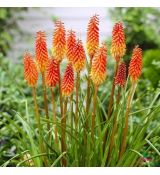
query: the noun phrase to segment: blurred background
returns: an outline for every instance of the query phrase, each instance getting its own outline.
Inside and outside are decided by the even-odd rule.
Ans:
[[[149,105],[152,100],[154,93],[159,95],[160,89],[160,20],[160,8],[107,8],[103,7],[101,8],[0,8],[0,164],[4,163],[9,158],[15,155],[18,148],[16,146],[17,139],[13,133],[11,133],[8,127],[7,117],[13,119],[15,114],[13,110],[19,111],[22,115],[25,113],[26,103],[26,96],[28,103],[32,102],[29,88],[27,88],[23,76],[23,68],[22,64],[23,60],[23,55],[25,51],[30,51],[34,56],[34,41],[36,32],[40,30],[45,31],[47,35],[47,45],[50,50],[52,47],[52,37],[54,29],[54,23],[57,19],[61,19],[64,23],[67,30],[72,29],[76,31],[78,37],[82,39],[85,46],[87,25],[90,17],[95,14],[98,14],[100,19],[100,41],[106,41],[108,49],[109,50],[111,39],[112,28],[115,22],[120,21],[124,22],[127,46],[127,51],[124,59],[127,65],[128,65],[133,48],[138,44],[143,50],[143,72],[136,91],[136,97],[141,98],[141,102],[134,107],[135,110],[143,108]],[[150,148],[147,152],[145,148],[141,152],[148,162],[149,161],[151,166],[160,166],[160,157]],[[114,61],[109,52],[108,65],[108,71],[107,88],[110,88],[111,83],[108,79],[112,79]],[[160,115],[159,119],[152,122],[148,132],[160,122]],[[134,123],[139,122],[138,118],[141,115],[134,115]],[[146,166],[146,161],[142,160],[139,165],[142,166]],[[160,140],[154,145],[160,149]],[[100,91],[103,91],[104,87],[100,87]],[[160,131],[157,131],[157,135],[159,135]]]

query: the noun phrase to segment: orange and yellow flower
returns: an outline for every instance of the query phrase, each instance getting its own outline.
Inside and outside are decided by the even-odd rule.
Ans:
[[[46,71],[46,84],[48,87],[52,87],[56,86],[57,82],[58,84],[59,78],[58,64],[57,61],[53,58],[49,59],[49,60],[47,64]]]
[[[69,62],[72,63],[73,62],[74,54],[74,48],[76,44],[76,36],[74,31],[73,30],[69,30],[68,32],[66,44],[66,56]]]
[[[98,85],[102,84],[106,77],[106,69],[107,53],[107,49],[105,45],[103,44],[97,51],[94,57],[93,56],[91,71],[91,78],[93,82],[96,86],[100,86]]]
[[[88,24],[87,33],[87,39],[86,43],[87,47],[87,52],[91,59],[92,59],[97,50],[99,46],[99,19],[98,15],[95,15],[91,17]]]
[[[64,74],[64,78],[63,78],[61,86],[62,94],[67,97],[68,96],[70,96],[74,89],[74,75],[73,68],[71,64],[68,64]]]
[[[119,22],[115,24],[113,28],[112,35],[111,51],[111,54],[113,58],[115,58],[116,61],[119,61],[124,55],[126,51],[125,35],[124,32],[123,26],[121,22]]]
[[[115,83],[114,81],[115,85],[117,85],[123,87],[124,87],[126,80],[126,67],[125,63],[122,62],[119,66],[117,74],[115,78]]]
[[[46,41],[46,37],[45,32],[39,31],[38,33],[37,31],[36,38],[35,49],[36,61],[38,65],[40,72],[43,73],[45,71],[47,62],[48,62],[48,54]]]
[[[24,77],[28,84],[28,85],[33,87],[36,86],[38,79],[38,71],[35,63],[32,57],[29,53],[25,53],[24,56],[24,62],[23,60],[24,66]]]
[[[130,76],[132,81],[137,81],[141,74],[142,70],[142,49],[137,46],[136,46],[133,51],[131,59],[129,66],[129,76]]]
[[[85,63],[86,62],[85,58],[86,60],[85,56],[85,52],[83,46],[82,41],[78,39],[75,46],[74,51],[74,55],[72,63],[73,67],[76,72],[79,72],[84,69]]]
[[[56,21],[55,24],[55,30],[53,36],[53,42],[52,40],[53,46],[53,55],[55,59],[59,62],[61,62],[65,55],[66,49],[66,34],[64,24],[60,21]]]

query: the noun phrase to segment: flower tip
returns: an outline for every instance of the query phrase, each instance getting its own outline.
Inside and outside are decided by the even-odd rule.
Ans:
[[[106,77],[106,71],[107,55],[107,49],[106,45],[103,45],[102,43],[102,45],[97,51],[94,57],[93,58],[92,62],[91,73],[90,75],[93,82],[96,86],[100,86],[98,85],[102,84]]]
[[[55,59],[59,62],[61,62],[65,55],[66,49],[66,33],[65,29],[64,24],[61,20],[57,20],[55,23],[55,32],[54,30],[52,45],[53,43],[53,48],[52,52]]]
[[[131,59],[129,66],[129,75],[131,78],[131,79],[133,82],[138,80],[141,74],[142,70],[142,49],[137,45],[133,50],[132,56]]]
[[[87,39],[86,44],[87,48],[87,52],[91,59],[92,59],[97,50],[99,46],[99,15],[96,14],[92,16],[89,21],[87,29]]]
[[[23,59],[24,69],[24,77],[28,84],[28,85],[33,87],[36,86],[38,79],[38,71],[35,63],[31,55],[29,54],[31,53],[26,52],[24,55]]]
[[[50,59],[49,60],[46,67],[46,85],[49,87],[53,87],[57,85],[55,84],[57,84],[59,80],[58,62],[57,64],[57,62],[53,57]]]
[[[126,51],[126,47],[125,38],[124,30],[122,22],[119,22],[115,23],[115,24],[113,28],[112,35],[111,51],[111,54],[112,56],[117,62],[120,61],[120,60],[124,55]]]
[[[46,35],[44,31],[38,31],[36,34],[35,52],[36,57],[36,61],[40,71],[42,74],[45,71],[47,62],[48,62],[48,53],[46,39]]]
[[[72,64],[75,71],[78,72],[82,71],[84,68],[86,60],[85,52],[82,41],[83,40],[77,39],[74,49],[74,54]]]
[[[73,68],[71,64],[68,64],[65,71],[63,80],[62,81],[61,87],[62,91],[62,94],[67,97],[70,96],[73,91],[74,87],[74,75]]]
[[[119,66],[117,74],[115,78],[115,83],[114,81],[115,85],[117,85],[123,87],[124,87],[124,86],[126,82],[126,66],[124,62],[122,62]]]

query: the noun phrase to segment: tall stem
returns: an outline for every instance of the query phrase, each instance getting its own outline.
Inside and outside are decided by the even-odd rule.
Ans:
[[[94,94],[93,103],[93,111],[92,118],[92,122],[91,135],[93,143],[94,143],[94,133],[95,125],[96,111],[96,106],[97,98],[97,94],[98,86],[95,86]]]
[[[108,110],[108,120],[111,116],[112,108],[113,104],[114,94],[115,88],[115,84],[114,83],[116,74],[117,74],[119,62],[116,61],[115,69],[113,81],[112,86],[111,93],[109,101]],[[105,149],[107,138],[108,130],[107,128],[104,135],[103,146],[103,152]]]
[[[87,135],[88,131],[89,119],[89,114],[88,116],[90,105],[90,100],[89,102],[90,96],[91,80],[89,74],[90,74],[90,70],[92,65],[92,58],[90,58],[90,61],[88,71],[87,87],[87,91],[86,106],[86,116],[84,126],[84,155],[86,155],[85,150],[86,152],[87,146]]]
[[[45,73],[42,73],[42,82],[43,88],[44,102],[44,107],[46,115],[47,123],[47,129],[49,133],[51,132],[49,132],[50,130],[50,125],[48,112],[48,108],[47,95],[46,90],[45,77]],[[50,137],[50,133],[49,135]]]
[[[58,67],[59,81],[59,96],[60,104],[61,118],[63,117],[63,106],[62,97],[61,84],[61,79],[60,68],[60,64],[59,62]]]
[[[73,119],[74,121],[73,114],[73,94],[71,94],[70,99],[70,109],[71,107],[70,116],[71,130],[71,140],[72,142],[73,134]]]
[[[44,145],[42,139],[41,124],[40,120],[39,109],[37,104],[36,95],[36,88],[34,87],[33,86],[32,90],[34,102],[35,111],[37,124],[38,130],[40,135],[39,138],[40,148],[39,148],[41,153],[44,153],[45,151]],[[47,160],[48,159],[44,158],[43,159],[45,166],[48,166]]]
[[[62,136],[61,141],[62,145],[61,143],[62,152],[65,152],[66,150],[66,140],[65,142],[66,136],[66,119],[67,105],[68,98],[66,97],[65,101],[64,102],[64,107],[63,116],[61,120],[61,127],[62,131],[61,135],[62,133],[61,138]],[[62,160],[62,166],[65,167],[67,166],[67,162],[65,157],[63,157]]]
[[[125,127],[123,128],[122,139],[121,149],[120,151],[119,158],[120,160],[123,155],[125,151],[126,147],[126,142],[128,130],[129,113],[130,111],[132,101],[134,93],[135,93],[136,85],[137,85],[136,82],[133,82],[132,85],[127,101],[126,113],[125,118]]]
[[[110,141],[109,151],[107,161],[108,161],[111,156],[112,150],[114,144],[114,140],[115,134],[117,127],[117,118],[118,108],[120,100],[121,92],[121,87],[119,87],[117,97],[116,106],[116,110],[113,123],[113,127]]]
[[[112,110],[114,96],[115,86],[115,82],[114,84],[115,80],[115,79],[118,69],[119,62],[116,61],[115,69],[113,82],[112,85],[111,93],[109,102],[108,111],[108,118],[110,118]]]
[[[90,70],[92,66],[92,58],[90,58],[90,61],[88,70],[88,74],[87,87],[87,92],[86,105],[86,114],[88,114],[90,105],[89,101],[90,95],[90,86],[91,82],[89,74],[90,74]],[[87,120],[85,121],[87,122]],[[87,124],[89,123],[85,123]],[[87,125],[87,127],[88,127],[88,126]]]
[[[53,120],[54,128],[55,142],[57,149],[58,147],[58,138],[57,134],[58,136],[57,131],[57,121],[55,107],[55,101],[53,89],[52,88],[50,89],[51,93],[52,106],[53,114]]]
[[[76,85],[76,104],[75,117],[75,129],[77,133],[78,129],[78,119],[79,121],[78,113],[78,109],[79,105],[78,107],[79,102],[79,98],[78,94],[79,90],[79,86],[80,76],[80,72],[77,72]]]

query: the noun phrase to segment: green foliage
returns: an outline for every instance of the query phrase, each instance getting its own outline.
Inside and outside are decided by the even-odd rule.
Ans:
[[[86,97],[86,91],[82,88],[79,92],[80,97],[79,110],[79,129],[76,137],[75,134],[74,125],[70,125],[72,119],[74,124],[74,112],[70,113],[70,102],[75,106],[75,100],[68,102],[66,135],[67,147],[67,152],[62,153],[59,148],[55,147],[54,138],[54,126],[51,118],[50,117],[51,131],[51,137],[48,141],[48,133],[46,128],[47,121],[43,113],[42,90],[40,83],[38,86],[38,103],[41,107],[40,109],[42,125],[43,139],[46,146],[46,153],[41,154],[39,151],[38,133],[34,114],[31,88],[27,87],[25,82],[23,79],[22,64],[16,65],[11,64],[8,60],[1,56],[0,61],[1,66],[0,69],[0,84],[2,84],[0,91],[0,107],[2,110],[0,114],[1,119],[0,128],[1,139],[0,140],[0,158],[1,156],[0,162],[1,166],[43,166],[43,157],[47,155],[48,165],[51,166],[61,166],[61,160],[65,155],[69,166],[155,166],[160,163],[158,152],[154,150],[159,148],[159,136],[158,138],[159,128],[158,115],[160,111],[160,104],[158,100],[159,90],[156,91],[148,90],[142,93],[138,88],[134,98],[132,111],[130,115],[129,130],[127,140],[127,150],[121,160],[118,162],[118,156],[122,133],[125,112],[126,100],[130,84],[127,87],[123,92],[123,96],[118,109],[118,119],[117,117],[118,126],[115,139],[116,141],[112,153],[112,155],[106,163],[108,148],[110,142],[110,138],[114,121],[114,112],[110,120],[104,123],[104,118],[107,117],[106,110],[106,105],[109,92],[112,86],[108,85],[108,80],[99,88],[98,97],[98,103],[96,117],[95,140],[95,146],[93,146],[90,131],[87,134],[87,148],[84,142],[84,123],[87,116],[84,107],[84,101]],[[60,144],[61,137],[59,108],[56,108],[57,115],[58,139]],[[107,144],[104,155],[102,145],[105,132],[108,128],[108,135]],[[86,77],[81,77],[81,83],[86,82]],[[49,104],[49,115],[52,116],[52,109]],[[59,107],[59,101],[56,95],[56,106]],[[88,117],[91,119],[92,111],[92,106]],[[148,140],[154,145],[152,147],[148,142]],[[91,92],[93,97],[93,86]],[[144,162],[147,158],[148,163]],[[116,105],[113,106],[116,110]]]
[[[5,55],[10,46],[12,42],[13,36],[13,32],[14,30],[18,30],[17,25],[17,19],[20,17],[16,16],[16,13],[22,11],[22,10],[26,10],[28,8],[0,8],[0,52],[4,54]]]
[[[149,51],[145,51],[144,56],[143,63],[144,67],[143,72],[145,74],[143,74],[145,78],[151,81],[154,88],[155,86],[155,89],[158,85],[158,83],[160,79],[159,77],[160,73],[160,50],[147,50]]]

